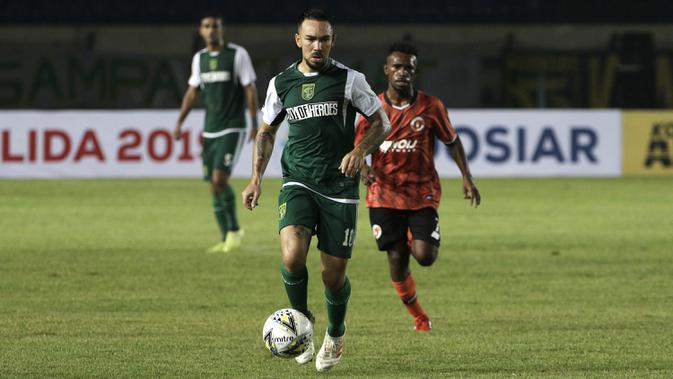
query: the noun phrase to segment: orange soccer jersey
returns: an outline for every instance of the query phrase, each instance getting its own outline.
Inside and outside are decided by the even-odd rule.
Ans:
[[[434,163],[435,138],[446,144],[453,142],[457,135],[448,117],[447,111],[440,99],[417,90],[410,104],[401,107],[393,106],[383,92],[378,96],[391,123],[392,129],[388,137],[372,155],[372,165],[377,180],[368,187],[366,205],[371,208],[389,208],[405,210],[415,210],[429,207],[438,208],[441,196],[441,187]],[[357,124],[356,143],[362,138],[369,125],[362,116]]]

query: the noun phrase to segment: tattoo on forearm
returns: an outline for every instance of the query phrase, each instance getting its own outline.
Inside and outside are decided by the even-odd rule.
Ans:
[[[270,160],[273,150],[274,142],[274,138],[273,134],[268,131],[261,131],[256,136],[254,164],[253,168],[256,173],[261,174],[263,173],[269,160]]]
[[[261,131],[256,137],[256,145],[257,159],[264,158],[270,158],[270,151],[273,146],[274,141],[274,137],[270,132],[266,131]]]
[[[365,151],[365,155],[371,154],[384,141],[386,136],[383,130],[383,126],[381,121],[373,123],[371,127],[360,142],[358,146]]]

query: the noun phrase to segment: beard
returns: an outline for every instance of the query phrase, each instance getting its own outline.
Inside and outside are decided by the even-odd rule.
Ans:
[[[310,60],[311,57],[307,58],[304,59],[305,62],[307,66],[308,66],[312,69],[317,71],[323,68],[326,64],[328,59],[324,56],[321,56],[322,60],[321,62],[317,62],[315,63]]]

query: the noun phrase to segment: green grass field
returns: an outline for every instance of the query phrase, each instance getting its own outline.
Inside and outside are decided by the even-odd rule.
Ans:
[[[0,377],[244,377],[249,378],[340,377],[422,378],[439,377],[594,377],[618,378],[673,377],[673,178],[647,179],[544,179],[478,180],[484,201],[478,210],[470,209],[460,195],[459,181],[446,179],[440,216],[443,241],[439,259],[430,269],[413,265],[420,300],[433,319],[434,331],[422,334],[411,331],[412,323],[389,283],[385,256],[374,249],[365,206],[360,207],[359,233],[349,271],[353,289],[347,322],[347,343],[343,361],[331,372],[318,375],[313,365],[298,367],[293,361],[274,358],[263,346],[260,329],[268,314],[288,305],[280,277],[275,205],[280,181],[266,180],[259,209],[238,211],[247,234],[244,248],[230,255],[205,255],[203,250],[218,241],[206,185],[196,180],[0,181]],[[317,251],[310,251],[310,303],[317,316],[316,335],[320,344],[326,323]],[[245,181],[234,181],[238,193]]]

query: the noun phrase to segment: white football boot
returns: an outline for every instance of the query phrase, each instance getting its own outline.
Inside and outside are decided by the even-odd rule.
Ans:
[[[311,336],[308,343],[308,346],[305,352],[296,357],[295,356],[295,360],[298,364],[302,365],[312,361],[315,350],[313,340],[313,336]],[[308,319],[311,324],[311,330],[313,330],[314,321],[314,317],[312,317]]]
[[[344,340],[345,334],[340,337],[332,337],[326,332],[321,349],[319,351],[316,357],[316,369],[320,372],[329,370],[339,362],[341,358],[344,346]]]
[[[308,344],[308,347],[305,352],[295,358],[295,360],[298,364],[302,365],[308,363],[313,360],[313,355],[315,351],[315,350],[312,338],[311,338]]]

